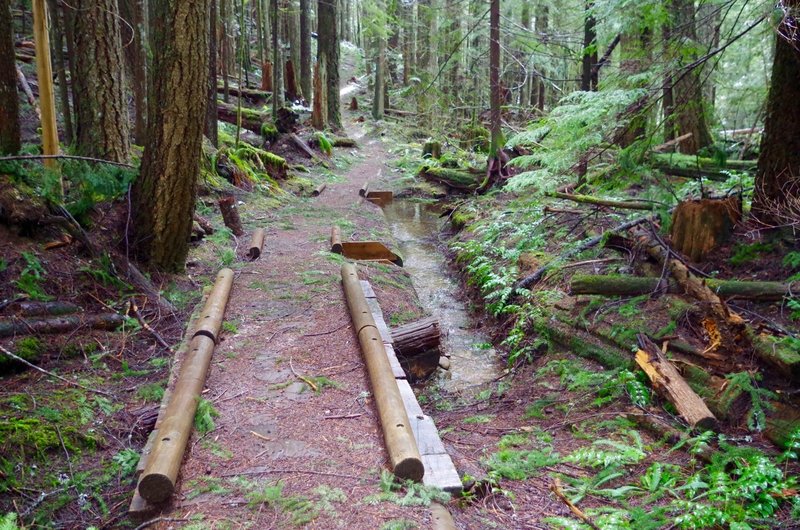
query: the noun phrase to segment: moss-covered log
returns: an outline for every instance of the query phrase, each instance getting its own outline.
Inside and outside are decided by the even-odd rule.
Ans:
[[[4,320],[0,321],[0,337],[6,337],[35,334],[55,334],[71,332],[84,328],[111,330],[116,328],[124,322],[124,318],[120,315],[115,313],[110,314],[62,316],[40,319],[24,319]]]
[[[633,364],[633,359],[628,353],[620,349],[606,344],[587,333],[575,328],[547,318],[537,318],[533,324],[533,329],[541,336],[547,340],[567,348],[570,352],[578,356],[596,361],[608,368],[631,368]]]
[[[273,131],[274,127],[268,117],[267,113],[263,113],[252,109],[242,108],[242,117],[241,126],[243,128],[266,137],[265,132]],[[222,121],[236,125],[238,122],[238,110],[236,105],[218,102],[218,118]]]
[[[723,175],[717,171],[726,169],[739,171],[754,172],[757,165],[757,160],[725,160],[723,164],[716,160],[711,158],[673,153],[665,153],[651,155],[651,159],[656,167],[661,167],[685,169],[692,169],[710,171]]]
[[[243,100],[250,104],[257,105],[262,105],[271,101],[272,94],[268,91],[245,88],[229,87],[228,89],[230,96],[239,97],[240,93]],[[222,93],[225,88],[221,85],[217,85],[217,92]]]
[[[747,336],[753,347],[754,352],[759,359],[777,371],[786,378],[793,382],[800,380],[800,354],[793,348],[782,342],[774,336],[757,333],[748,327],[747,331]]]
[[[554,192],[545,194],[550,197],[562,199],[580,203],[626,209],[643,210],[648,211],[652,210],[656,207],[657,203],[631,200],[618,200],[604,199],[587,195],[573,194],[558,192]]]
[[[570,290],[572,294],[594,294],[608,296],[636,296],[655,292],[659,288],[660,278],[650,277],[640,277],[620,275],[593,275],[577,274],[572,277],[570,284]],[[719,296],[723,298],[739,298],[763,301],[774,301],[781,300],[792,292],[800,292],[800,282],[791,283],[706,279],[706,284]],[[681,295],[684,291],[673,279],[666,284],[667,292]]]
[[[426,166],[422,166],[417,175],[428,180],[447,186],[448,188],[467,191],[472,191],[478,188],[480,182],[475,173],[465,170]]]
[[[797,433],[800,428],[800,410],[787,404],[781,403],[773,403],[771,409],[767,412],[766,425],[764,432],[765,437],[782,449],[787,449],[793,434]]]

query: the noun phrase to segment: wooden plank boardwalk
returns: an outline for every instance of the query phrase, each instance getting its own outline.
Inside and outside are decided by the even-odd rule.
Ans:
[[[376,324],[383,340],[386,351],[404,403],[425,469],[423,484],[437,487],[452,493],[456,493],[462,491],[462,482],[454,465],[451,458],[447,452],[432,418],[424,414],[409,383],[406,379],[406,375],[399,363],[394,350],[390,331],[384,319],[374,291],[368,281],[362,280],[361,285]]]

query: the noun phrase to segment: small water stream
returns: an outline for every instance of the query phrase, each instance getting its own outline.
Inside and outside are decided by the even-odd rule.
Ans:
[[[494,380],[499,376],[503,368],[495,350],[491,348],[489,338],[474,328],[460,293],[463,289],[448,271],[446,259],[438,247],[439,228],[444,222],[430,205],[404,200],[396,200],[383,207],[394,237],[400,246],[399,252],[403,258],[404,268],[410,273],[414,286],[425,309],[438,318],[443,336],[443,353],[451,358],[451,368],[442,378],[441,385],[448,391],[459,391]]]

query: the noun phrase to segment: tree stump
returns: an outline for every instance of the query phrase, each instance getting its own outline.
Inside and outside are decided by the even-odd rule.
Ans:
[[[357,111],[359,107],[358,106],[358,102],[356,97],[352,97],[349,107],[349,110],[353,111]]]
[[[439,159],[441,156],[441,143],[437,141],[431,141],[426,142],[423,147],[423,157],[427,156],[434,159]]]
[[[671,238],[674,247],[695,262],[702,261],[710,252],[721,244],[728,240],[736,223],[741,219],[742,212],[740,198],[736,196],[732,196],[722,199],[706,199],[685,201],[679,204],[675,210],[672,220]]]
[[[237,238],[245,234],[244,233],[236,204],[235,197],[231,195],[219,199],[218,202],[225,226],[227,226]]]
[[[285,92],[287,100],[293,103],[299,100],[299,92],[293,63],[291,60],[287,60],[285,64]]]
[[[273,90],[272,75],[272,63],[269,61],[265,61],[262,66],[261,90],[270,92]]]

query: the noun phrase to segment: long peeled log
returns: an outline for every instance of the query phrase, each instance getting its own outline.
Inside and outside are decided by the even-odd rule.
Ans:
[[[146,466],[138,485],[138,491],[142,498],[151,503],[159,503],[168,499],[173,493],[180,466],[191,431],[199,397],[203,389],[208,369],[233,281],[233,270],[223,269],[218,274],[214,287],[207,300],[190,344],[188,353],[182,363],[181,370],[158,429],[152,451],[148,457]]]
[[[360,342],[376,403],[393,472],[398,477],[420,482],[424,474],[424,467],[397,384],[387,357],[384,345],[369,308],[358,278],[355,265],[345,263],[342,267],[342,280],[355,331]]]
[[[704,430],[718,430],[719,426],[717,419],[702,399],[694,392],[672,364],[666,359],[657,346],[644,335],[638,335],[640,348],[636,354],[636,362],[649,378],[657,392],[673,404],[679,413],[693,429]]]

